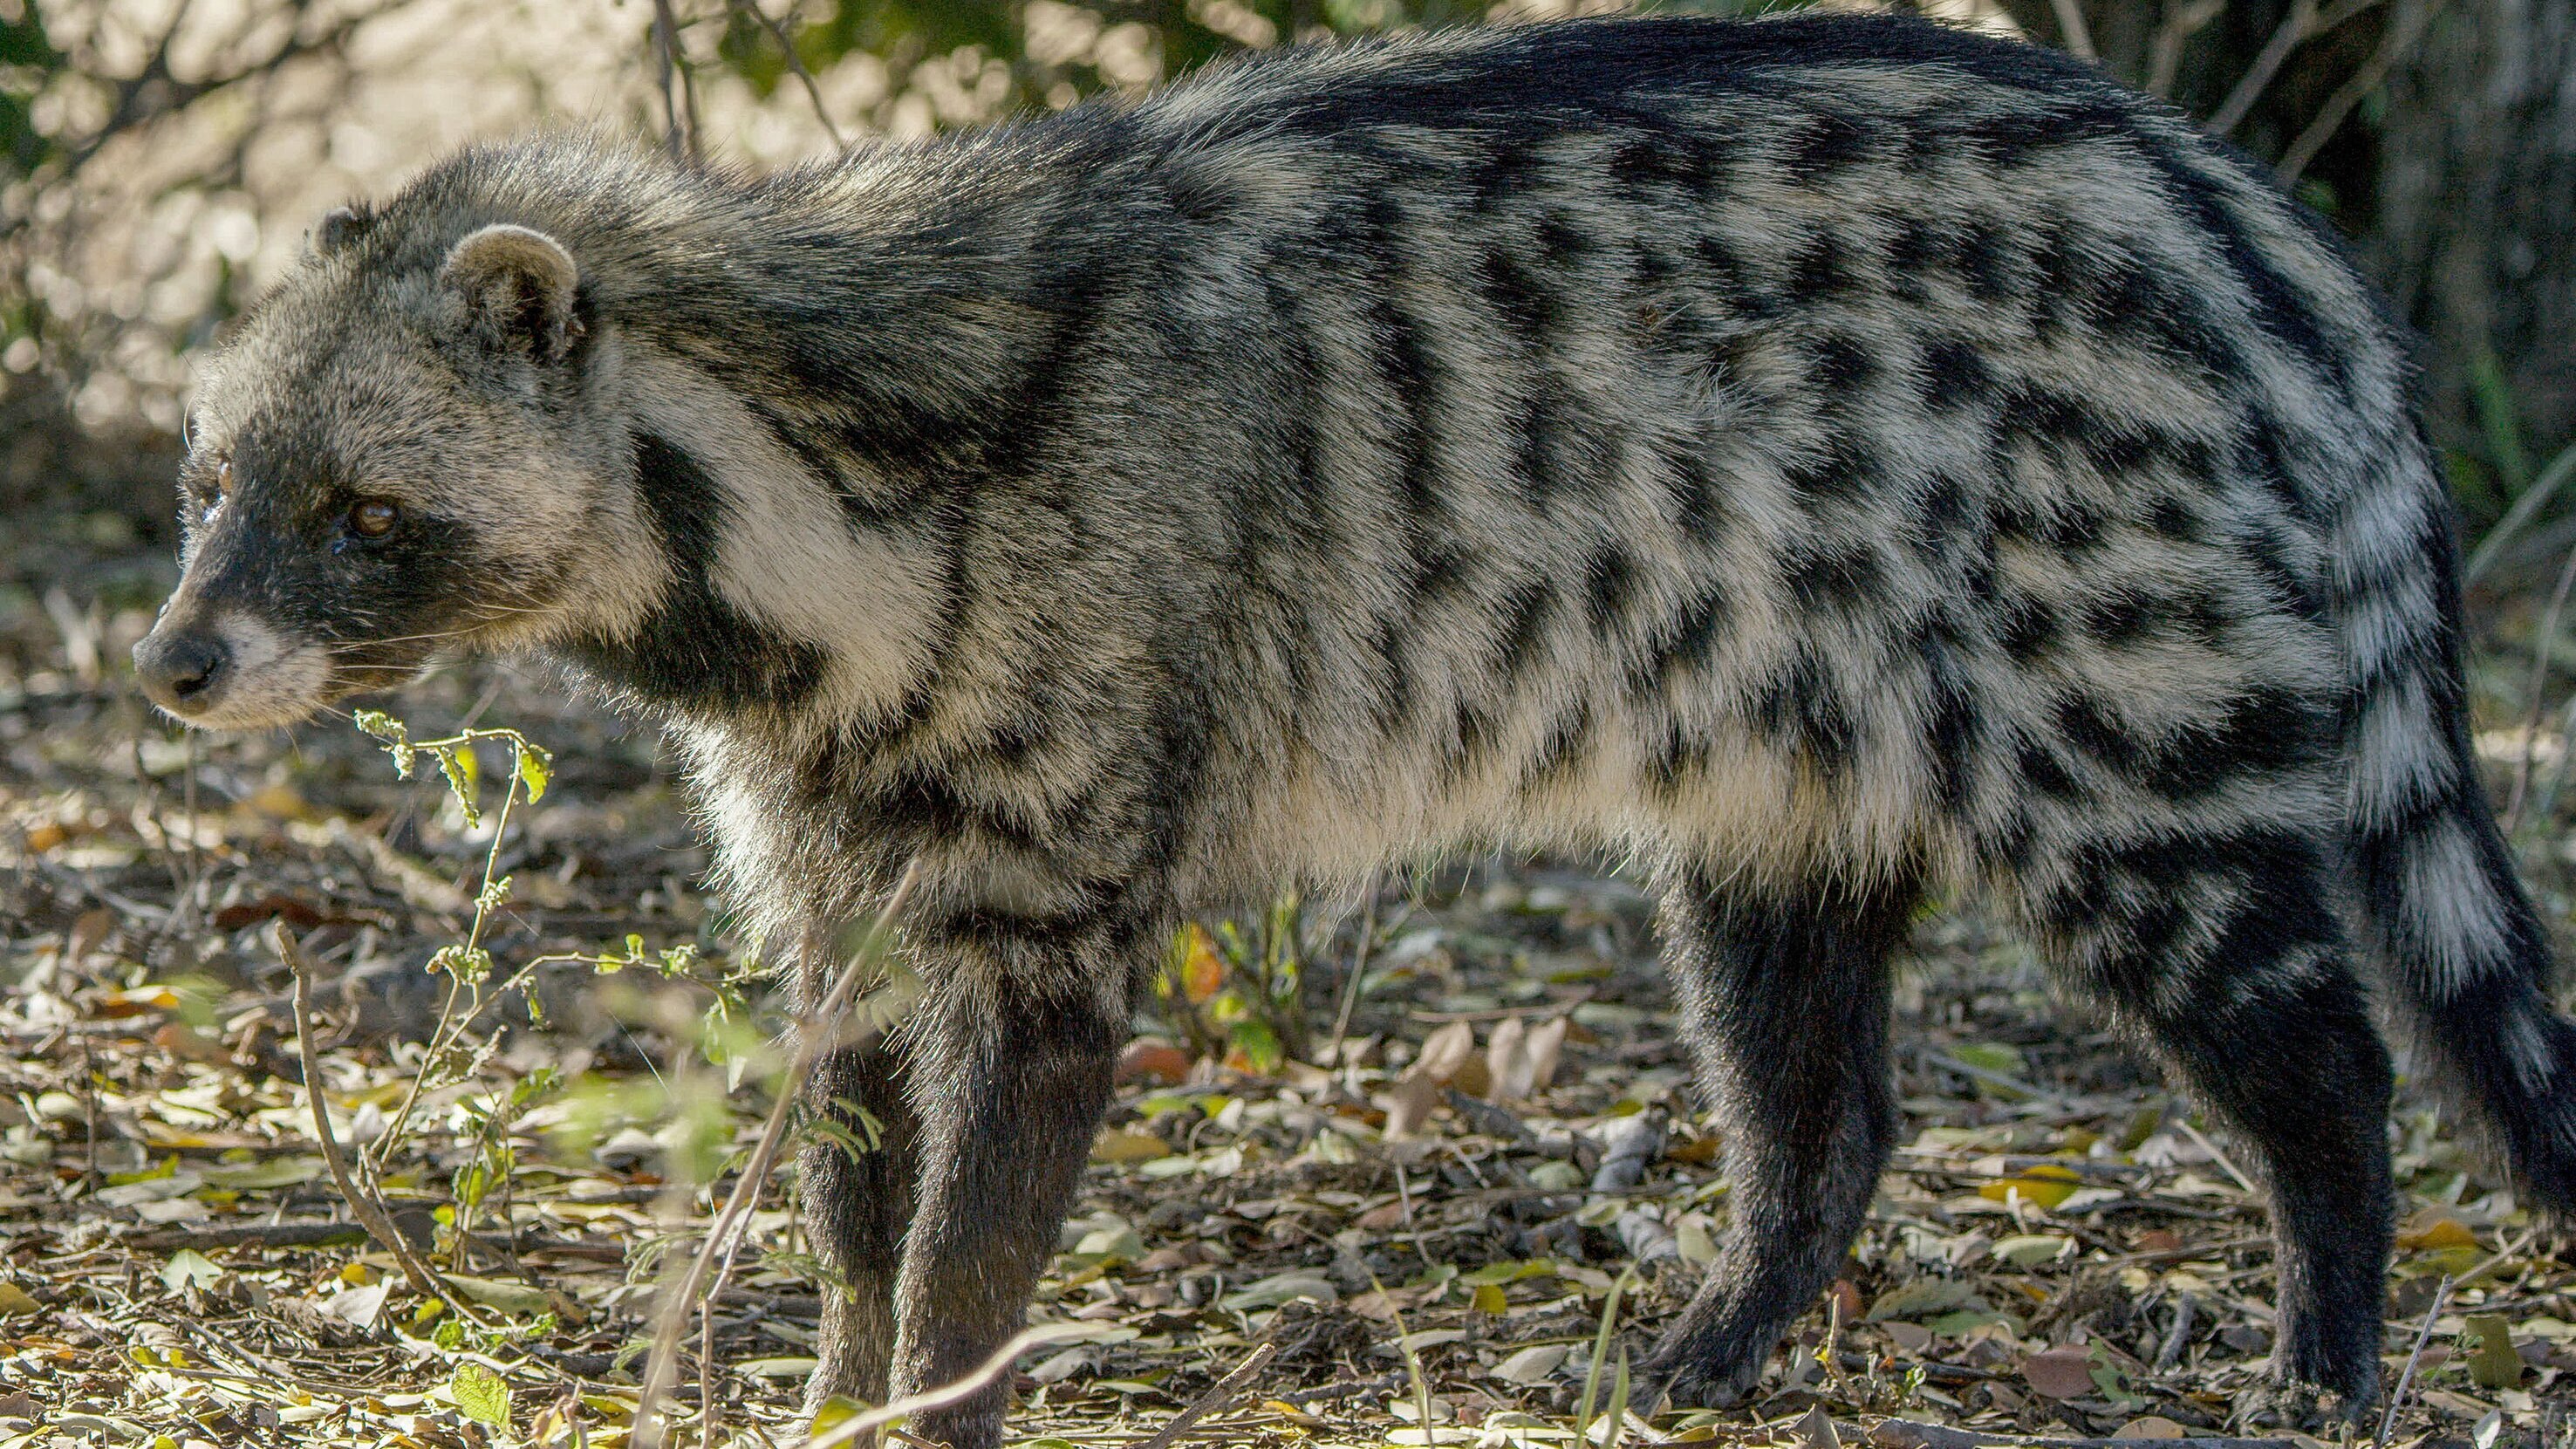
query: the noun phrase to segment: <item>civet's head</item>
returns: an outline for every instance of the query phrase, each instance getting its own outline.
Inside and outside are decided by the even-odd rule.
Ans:
[[[142,689],[170,714],[201,727],[254,728],[293,723],[350,694],[403,681],[441,651],[538,639],[582,607],[576,585],[602,538],[618,469],[588,402],[601,360],[579,264],[564,244],[532,227],[440,218],[429,204],[400,219],[337,211],[317,229],[310,254],[224,344],[204,375],[182,478],[183,578],[134,657]]]

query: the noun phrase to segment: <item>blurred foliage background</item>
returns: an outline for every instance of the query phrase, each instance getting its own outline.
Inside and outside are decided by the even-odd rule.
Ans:
[[[151,602],[167,577],[169,487],[192,351],[291,260],[312,217],[350,195],[385,190],[438,152],[467,139],[565,119],[632,130],[711,157],[768,166],[885,136],[912,136],[1149,87],[1233,50],[1343,35],[1629,8],[1622,0],[873,0],[0,0],[0,526],[15,536],[0,570],[0,613],[34,611],[50,592],[113,613]],[[2476,597],[2482,620],[2518,620],[2576,542],[2576,504],[2532,493],[2576,432],[2576,24],[2576,0],[1857,0],[1899,6],[2095,57],[2118,78],[2164,96],[2259,157],[2350,236],[2357,255],[2424,339],[2426,396],[2474,541],[2525,500]],[[1640,0],[1652,8],[1735,14],[1793,7],[1802,0]]]

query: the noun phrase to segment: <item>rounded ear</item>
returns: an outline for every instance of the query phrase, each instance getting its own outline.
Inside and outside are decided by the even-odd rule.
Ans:
[[[478,338],[493,349],[523,351],[540,361],[555,361],[564,356],[582,329],[573,312],[580,277],[577,263],[561,244],[542,232],[512,224],[493,224],[469,234],[452,248],[441,267],[440,282],[462,296]]]
[[[326,214],[316,225],[311,236],[311,246],[317,254],[327,256],[339,252],[373,226],[374,218],[363,202],[341,206]]]

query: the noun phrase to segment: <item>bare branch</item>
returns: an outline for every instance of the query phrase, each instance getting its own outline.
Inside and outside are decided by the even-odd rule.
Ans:
[[[2245,119],[2295,47],[2315,33],[2316,10],[2314,0],[2295,0],[2235,87],[2205,124],[2205,131],[2214,136],[2226,137]]]
[[[312,970],[284,920],[273,923],[272,946],[293,977],[292,1010],[308,1103],[326,1165],[342,1197],[369,1233],[392,1253],[413,1289],[427,1299],[444,1299],[466,1318],[480,1325],[485,1321],[466,1299],[418,1257],[381,1205],[354,1180],[345,1154],[328,1119],[309,1007]]]
[[[2189,39],[2226,12],[2227,0],[2185,0],[2179,6],[2169,9],[2151,44],[2147,89],[2158,96],[2169,97],[2179,73],[2182,51]]]
[[[803,87],[818,121],[827,133],[837,151],[847,151],[848,144],[830,115],[817,81],[798,52],[784,19],[771,19],[756,0],[731,0],[735,7],[753,17],[767,29],[781,48],[787,65]]]
[[[2086,61],[2099,61],[2081,10],[2080,0],[2051,0],[2065,48],[2073,54]]]
[[[2379,87],[2399,60],[2417,44],[2444,0],[2426,0],[2422,3],[2401,6],[2376,53],[2332,94],[2282,157],[2277,174],[2284,188],[2293,185],[2361,100]]]
[[[691,160],[696,156],[697,144],[689,120],[693,118],[693,107],[685,113],[674,85],[683,68],[678,52],[677,24],[670,0],[654,0],[653,35],[660,90],[666,122],[666,145],[674,160]]]

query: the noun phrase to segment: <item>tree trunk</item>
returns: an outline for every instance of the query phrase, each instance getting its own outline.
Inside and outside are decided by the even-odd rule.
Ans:
[[[2438,435],[2492,449],[2471,382],[2487,358],[2520,411],[2522,431],[2540,460],[2576,436],[2576,0],[2449,0],[2413,53],[2391,76],[2384,122],[2377,234],[2368,250],[2373,269],[2407,319],[2427,334],[2427,390]]]

